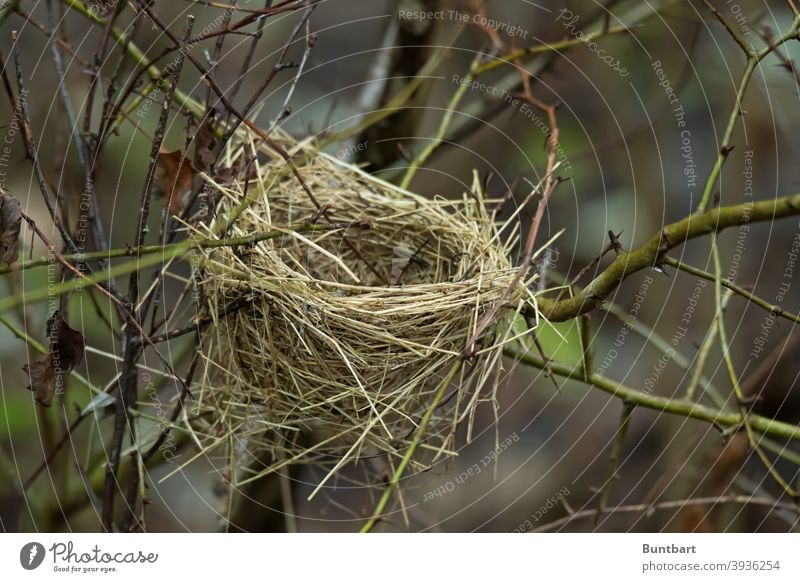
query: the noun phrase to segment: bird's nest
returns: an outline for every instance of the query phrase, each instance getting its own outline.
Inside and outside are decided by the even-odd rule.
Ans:
[[[443,454],[453,453],[455,431],[462,423],[470,426],[479,403],[494,400],[504,344],[514,340],[516,333],[505,314],[535,301],[508,255],[517,242],[515,225],[497,221],[494,202],[485,199],[478,183],[460,199],[426,198],[395,187],[339,160],[283,138],[285,146],[302,159],[297,168],[313,198],[279,156],[259,165],[257,179],[224,189],[209,231],[219,238],[270,236],[253,244],[202,249],[194,264],[201,312],[217,320],[204,333],[201,350],[204,364],[196,397],[198,408],[213,416],[204,447],[224,445],[240,466],[251,458],[267,459],[267,467],[253,473],[252,479],[292,462],[328,463],[332,473],[349,461],[384,454],[402,456],[413,438],[421,439],[421,447]],[[502,300],[502,309],[473,345],[474,356],[462,366],[433,410],[424,435],[414,435],[444,377],[464,353],[482,318]]]

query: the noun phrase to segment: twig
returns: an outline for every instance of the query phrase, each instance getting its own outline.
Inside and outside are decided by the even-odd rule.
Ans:
[[[643,269],[652,267],[664,260],[663,255],[671,249],[689,240],[748,222],[768,221],[800,214],[800,193],[756,202],[715,208],[701,214],[693,214],[667,226],[643,245],[634,250],[621,252],[610,265],[580,292],[569,298],[555,300],[545,297],[538,297],[538,306],[542,315],[552,321],[564,321],[595,309],[626,277]]]
[[[104,228],[98,206],[96,192],[94,186],[94,160],[97,153],[91,151],[78,126],[77,120],[67,86],[67,79],[60,51],[54,39],[60,36],[56,27],[53,11],[53,0],[46,0],[46,12],[50,29],[50,47],[54,64],[59,80],[59,92],[70,130],[70,138],[74,140],[79,162],[83,171],[84,181],[84,192],[89,201],[84,211],[84,204],[79,205],[81,214],[85,213],[90,224],[95,246],[99,251],[108,247]],[[92,98],[99,71],[99,64],[94,70],[87,99],[87,109],[85,130],[91,115]],[[108,38],[108,26],[103,36],[103,47],[105,48]],[[78,240],[81,250],[85,250],[85,241]],[[94,61],[98,63],[100,59],[99,54]]]
[[[255,32],[251,39],[247,54],[242,62],[239,73],[236,78],[233,86],[230,92],[230,98],[232,101],[236,98],[244,80],[246,74],[250,71],[250,67],[255,54],[255,51],[260,40],[263,36],[263,29],[267,21],[266,19],[260,19]],[[269,7],[271,0],[265,0],[264,5],[264,9]]]
[[[625,437],[630,423],[630,419],[635,406],[625,402],[610,456],[606,477],[599,493],[598,505],[595,517],[595,526],[600,517],[605,511],[612,483],[616,477]]]
[[[766,311],[794,322],[800,324],[800,315],[786,311],[778,305],[771,304],[748,290],[726,279],[722,279],[721,285],[736,294],[759,306]],[[700,269],[696,268],[670,257],[664,257],[663,263],[711,282],[715,281],[714,275]]]
[[[481,319],[466,344],[462,356],[468,359],[475,354],[475,344],[500,310],[504,307],[513,290],[517,287],[529,269],[535,248],[535,243],[539,228],[550,198],[560,180],[553,175],[557,167],[557,154],[559,139],[559,132],[556,120],[556,113],[557,105],[546,105],[534,97],[530,91],[529,76],[522,79],[525,87],[525,93],[523,97],[537,107],[545,111],[548,117],[550,128],[547,142],[548,144],[546,172],[542,184],[542,194],[527,234],[525,251],[518,270],[508,287],[504,291],[501,297]]]
[[[407,189],[417,171],[443,142],[449,128],[453,115],[475,76],[474,71],[478,65],[480,56],[477,56],[474,60],[469,71],[464,77],[461,83],[456,90],[447,105],[435,135],[416,157],[412,159],[399,185],[402,189]]]
[[[461,367],[462,361],[456,359],[447,375],[442,379],[436,392],[427,410],[417,426],[412,440],[401,461],[396,468],[390,481],[386,484],[385,489],[371,517],[361,528],[361,533],[367,533],[371,531],[383,514],[385,508],[394,491],[398,487],[399,482],[415,451],[435,411],[443,397],[448,386]]]
[[[706,362],[709,356],[719,330],[716,313],[714,319],[697,353],[685,394],[684,398],[691,401],[695,398],[697,388],[703,376]],[[726,291],[722,299],[722,306],[724,312],[732,294]]]
[[[110,251],[116,256],[130,256],[131,252],[150,256],[133,260],[104,270],[88,274],[81,273],[80,279],[56,284],[46,288],[39,288],[32,290],[21,296],[8,296],[0,299],[0,312],[21,304],[61,295],[75,290],[87,284],[95,284],[117,276],[136,272],[143,268],[148,267],[183,256],[194,248],[214,248],[244,246],[286,235],[293,230],[299,232],[346,229],[351,227],[358,228],[370,228],[371,225],[359,222],[336,223],[322,225],[303,225],[295,228],[277,229],[251,235],[221,239],[190,238],[178,243],[162,246],[147,246],[131,249]],[[55,249],[50,243],[44,243],[59,261],[68,262],[65,256],[56,253]],[[39,266],[48,263],[44,259],[29,262],[29,266]],[[118,300],[124,303],[125,297],[114,296]]]
[[[110,450],[103,489],[101,523],[103,529],[109,533],[113,528],[114,500],[118,485],[117,477],[126,423],[129,430],[132,442],[135,442],[134,426],[131,421],[129,409],[135,407],[138,378],[138,372],[135,363],[141,353],[140,344],[136,342],[137,333],[144,335],[138,323],[136,314],[139,295],[138,271],[130,275],[128,295],[128,309],[131,313],[131,320],[137,322],[137,326],[129,325],[126,329],[122,349],[124,354],[122,370],[118,384],[118,394],[115,403],[115,418]],[[158,156],[163,140],[168,119],[170,105],[173,98],[182,67],[185,49],[195,18],[189,15],[184,26],[181,48],[168,86],[152,146],[150,164],[140,200],[141,206],[138,219],[135,241],[137,247],[143,246],[149,212],[151,195]]]
[[[311,15],[316,7],[317,2],[313,2],[305,11],[300,19],[293,28],[287,40],[283,45],[276,62],[269,73],[253,93],[242,111],[243,115],[248,116],[261,95],[274,79],[279,72],[292,66],[284,62],[288,52],[302,30],[309,20]],[[232,125],[227,134],[232,135],[236,127]],[[285,105],[278,110],[282,111]]]
[[[703,0],[706,6],[725,28],[730,35],[742,49],[748,58],[755,56],[755,51],[747,42],[741,34],[731,26],[714,5],[708,0]]]
[[[712,234],[711,241],[715,272],[715,294],[716,318],[723,357],[739,408],[741,416],[741,423],[744,427],[750,446],[762,461],[775,482],[800,505],[800,495],[783,478],[778,472],[762,450],[753,432],[750,420],[749,402],[740,386],[733,359],[730,353],[730,348],[724,320],[722,303],[721,264],[717,242],[716,234]]]
[[[742,421],[739,412],[730,412],[679,399],[666,398],[638,391],[602,375],[592,373],[587,383],[629,403],[646,408],[705,421],[721,427],[739,427]],[[750,424],[755,430],[776,436],[800,441],[800,427],[758,415],[750,414]],[[582,367],[574,368],[566,364],[550,360],[547,364],[554,373],[565,378],[584,381]],[[529,353],[523,354],[507,348],[504,352],[506,356],[522,363],[544,370],[546,365],[539,357]]]
[[[503,65],[507,63],[511,63],[523,57],[536,55],[559,51],[583,44],[588,44],[601,37],[611,35],[632,32],[630,27],[621,26],[610,28],[606,30],[600,30],[577,37],[556,42],[530,46],[521,49],[515,50],[507,54],[498,56],[487,62],[479,66],[475,71],[478,76]]]
[[[762,497],[754,497],[742,495],[732,495],[719,497],[707,497],[667,501],[654,504],[643,504],[609,507],[604,509],[602,513],[606,514],[623,513],[638,513],[668,509],[679,509],[690,506],[701,505],[711,505],[734,504],[764,506],[774,509],[788,509],[793,510],[794,506],[788,503],[783,503],[770,498]],[[595,517],[598,512],[596,508],[576,512],[563,518],[559,519],[532,530],[534,532],[543,532],[555,530],[574,521]]]
[[[23,138],[28,156],[32,162],[35,175],[46,206],[54,225],[58,230],[64,242],[72,251],[78,254],[79,250],[63,223],[59,214],[54,206],[52,196],[39,160],[38,152],[34,141],[27,101],[27,91],[24,86],[23,77],[20,63],[17,31],[12,31],[13,46],[12,50],[15,64],[17,85],[20,93],[15,100],[7,75],[6,61],[0,53],[0,67],[5,88],[12,100],[18,104],[20,114],[23,127]]]
[[[747,60],[743,74],[736,93],[734,105],[730,114],[721,142],[716,161],[709,174],[701,198],[697,207],[697,212],[706,212],[712,199],[712,195],[723,166],[731,150],[731,139],[737,120],[742,114],[742,101],[753,74],[758,64],[776,48],[791,39],[797,38],[800,25],[800,16],[796,16],[788,32],[759,52],[747,51]]]

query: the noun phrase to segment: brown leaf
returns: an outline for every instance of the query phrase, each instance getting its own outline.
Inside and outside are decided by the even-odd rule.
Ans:
[[[211,109],[208,115],[204,117],[194,136],[194,147],[193,166],[198,171],[208,172],[216,161],[220,152],[221,140],[218,140],[215,131],[215,119],[216,113],[214,109]]]
[[[67,376],[82,361],[85,347],[85,339],[81,333],[69,327],[61,316],[60,311],[56,311],[47,322],[47,329],[49,344],[49,353],[43,358],[23,366],[23,370],[30,375],[31,384],[27,388],[34,392],[36,402],[43,406],[50,407],[54,394],[63,393]]]
[[[153,184],[154,192],[162,198],[163,203],[169,210],[171,214],[180,214],[183,206],[182,197],[187,191],[191,191],[194,173],[190,163],[181,150],[170,152],[159,152],[154,175]]]
[[[50,361],[49,354],[42,359],[23,366],[23,370],[29,375],[31,383],[27,388],[34,392],[36,402],[42,406],[49,407],[52,403],[53,396],[55,392],[55,377],[53,368]]]
[[[4,262],[9,265],[17,260],[19,255],[19,240],[21,225],[21,213],[19,199],[0,191],[0,253],[0,261]]]

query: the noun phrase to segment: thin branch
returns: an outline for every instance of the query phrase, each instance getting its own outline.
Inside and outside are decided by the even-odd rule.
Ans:
[[[632,32],[632,27],[620,26],[585,34],[578,37],[573,38],[551,43],[546,43],[527,47],[513,51],[505,55],[498,56],[476,68],[475,74],[480,75],[499,67],[504,64],[511,63],[523,57],[543,54],[559,51],[583,44],[587,45],[600,38],[605,36]]]
[[[742,49],[748,58],[757,56],[754,50],[747,42],[741,34],[730,25],[715,6],[708,0],[703,0],[707,7],[720,22],[731,36]]]
[[[462,361],[456,360],[448,373],[441,381],[432,401],[415,430],[413,438],[401,461],[395,470],[380,499],[372,515],[362,527],[360,533],[366,533],[370,532],[382,516],[388,502],[399,483],[432,417],[434,412],[444,396],[446,389],[461,367]]]
[[[795,510],[794,505],[787,503],[783,503],[767,497],[754,497],[743,495],[731,495],[719,497],[703,497],[668,501],[652,504],[643,504],[609,507],[604,509],[602,513],[607,515],[617,513],[641,513],[669,509],[680,509],[691,506],[702,505],[722,505],[729,504],[763,506],[773,509],[782,509]],[[555,530],[576,521],[595,517],[599,513],[596,508],[576,512],[532,530],[532,532],[543,532]]]
[[[759,441],[754,435],[750,420],[751,417],[749,407],[750,402],[741,388],[731,353],[723,315],[721,275],[721,264],[716,234],[712,234],[711,241],[715,272],[715,285],[714,289],[716,312],[716,320],[718,328],[720,344],[722,348],[723,358],[739,408],[744,429],[750,446],[761,460],[776,483],[780,485],[784,492],[794,498],[800,509],[800,495],[786,482],[760,447]]]
[[[800,324],[800,315],[788,312],[778,305],[772,304],[759,297],[746,289],[724,278],[720,284],[736,294],[759,306],[766,311],[776,316],[785,318],[796,323]],[[691,266],[671,257],[665,257],[663,263],[706,280],[714,282],[715,278],[713,274]]]
[[[679,399],[666,398],[638,391],[602,375],[592,374],[586,383],[625,401],[642,407],[708,422],[718,427],[741,427],[741,417],[738,411],[730,412]],[[553,373],[566,378],[585,382],[582,367],[574,368],[566,364],[550,360],[547,365],[538,356],[528,353],[524,354],[508,349],[505,354],[516,361],[544,370],[546,365]],[[800,427],[751,413],[750,418],[751,427],[760,432],[789,439],[800,441]]]
[[[625,403],[623,408],[611,453],[610,455],[606,478],[600,490],[597,511],[595,519],[595,526],[601,516],[605,511],[612,483],[616,478],[625,437],[630,424],[630,419],[635,406],[629,403]]]
[[[480,56],[477,56],[473,62],[468,73],[464,77],[448,103],[434,137],[430,138],[429,142],[410,163],[399,185],[402,189],[407,189],[417,171],[430,157],[443,142],[452,121],[453,115],[462,99],[475,77],[474,71],[478,64]]]
[[[667,226],[643,245],[634,250],[621,252],[612,263],[579,293],[571,297],[558,300],[540,296],[537,301],[541,314],[551,321],[565,321],[597,308],[616,288],[625,278],[638,271],[659,265],[664,259],[664,254],[673,248],[691,239],[706,235],[749,222],[768,221],[800,214],[800,193],[767,200],[715,208],[701,214],[693,214]]]
[[[128,325],[122,344],[123,358],[122,370],[118,384],[118,393],[115,403],[114,427],[103,488],[101,522],[102,528],[107,532],[113,531],[114,498],[119,485],[117,476],[126,424],[130,434],[131,442],[135,442],[135,432],[129,409],[135,408],[138,379],[138,371],[135,364],[141,352],[141,345],[136,342],[137,335],[141,337],[144,333],[137,319],[136,314],[139,295],[139,271],[130,274],[127,309],[131,312],[131,322],[137,325]],[[166,130],[170,105],[175,92],[186,52],[186,47],[194,21],[194,16],[189,15],[185,23],[178,57],[172,71],[152,146],[150,165],[142,192],[135,241],[137,247],[143,246],[149,213],[151,194],[158,157]]]
[[[735,101],[726,126],[715,163],[707,179],[701,198],[697,207],[697,212],[705,212],[710,205],[715,187],[723,166],[731,150],[731,139],[738,118],[743,114],[742,103],[745,94],[753,74],[759,63],[774,50],[789,40],[797,38],[800,25],[800,15],[793,20],[789,31],[757,53],[748,52],[747,62],[735,97]]]
[[[559,144],[559,131],[556,119],[556,113],[557,105],[546,105],[533,96],[530,90],[530,78],[526,76],[522,79],[525,90],[523,97],[533,105],[545,111],[548,117],[550,129],[547,141],[547,162],[545,175],[542,182],[542,193],[527,234],[525,251],[516,274],[497,302],[484,314],[467,341],[466,346],[463,352],[463,357],[470,358],[474,355],[476,343],[486,329],[492,322],[501,309],[505,308],[506,303],[512,291],[518,286],[530,267],[535,248],[535,243],[542,220],[550,198],[560,180],[553,175],[557,167],[557,155]]]

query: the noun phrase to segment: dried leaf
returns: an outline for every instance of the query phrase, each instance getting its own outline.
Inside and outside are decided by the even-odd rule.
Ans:
[[[50,407],[54,394],[63,392],[67,376],[82,361],[85,347],[85,339],[81,333],[69,327],[61,316],[60,311],[56,311],[47,323],[47,331],[49,342],[49,353],[44,358],[23,366],[23,370],[30,375],[31,384],[27,388],[34,392],[36,402],[43,406]]]
[[[55,392],[55,376],[49,355],[42,359],[23,366],[23,370],[29,375],[31,383],[27,388],[34,392],[36,402],[42,406],[49,407],[52,403],[53,396]]]
[[[183,207],[183,196],[186,192],[191,191],[194,173],[190,163],[181,150],[170,152],[159,152],[154,175],[153,186],[155,194],[159,195],[171,214],[180,214]]]
[[[0,260],[9,265],[17,260],[19,255],[19,240],[22,216],[18,199],[5,193],[0,190],[0,253],[1,251]]]
[[[220,152],[221,140],[218,140],[215,131],[215,110],[212,108],[208,115],[204,117],[194,136],[194,147],[193,166],[197,171],[208,172],[216,161]]]

